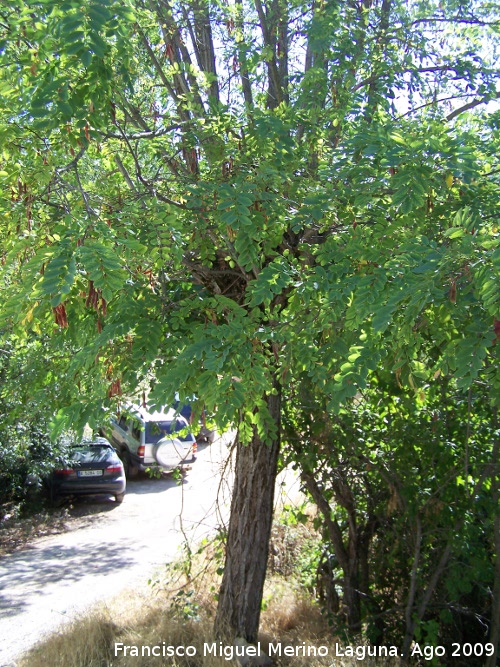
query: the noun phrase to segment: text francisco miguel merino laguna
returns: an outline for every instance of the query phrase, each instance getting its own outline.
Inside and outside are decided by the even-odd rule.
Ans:
[[[246,657],[266,655],[270,657],[276,656],[303,657],[329,656],[329,648],[323,645],[317,646],[308,645],[304,642],[298,645],[292,646],[279,643],[269,644],[266,652],[262,651],[260,642],[255,645],[246,644],[242,645],[225,645],[221,642],[203,643],[203,656],[210,656],[222,657],[229,661],[239,657]],[[127,645],[119,642],[115,644],[114,656],[125,655],[133,657],[174,657],[195,656],[198,652],[196,647],[191,645],[181,646],[168,645],[164,642],[154,645]],[[353,657],[359,660],[363,660],[367,657],[383,657],[400,656],[396,646],[342,646],[336,643],[333,657]]]

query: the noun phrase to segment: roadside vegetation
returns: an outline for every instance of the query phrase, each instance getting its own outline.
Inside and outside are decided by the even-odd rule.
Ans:
[[[149,584],[150,590],[129,592],[62,627],[60,631],[41,643],[18,663],[18,667],[135,667],[155,667],[175,665],[179,667],[221,667],[232,663],[224,658],[203,654],[203,645],[214,643],[213,620],[216,609],[216,592],[220,583],[220,566],[223,561],[222,540],[218,538],[209,544],[204,544],[197,553],[181,559]],[[269,570],[265,588],[259,640],[263,651],[268,651],[269,642],[279,642],[284,646],[327,646],[329,656],[319,657],[283,656],[275,663],[286,667],[329,667],[338,647],[345,647],[345,640],[336,635],[314,596],[315,564],[309,555],[312,545],[320,548],[320,537],[313,525],[313,508],[304,507],[299,510],[288,508],[277,521],[273,532]],[[139,647],[161,645],[162,641],[171,646],[195,646],[196,656],[187,658],[137,657],[114,653],[115,643]],[[362,663],[367,667],[390,667],[398,662],[393,660],[378,660],[367,657]],[[334,660],[337,667],[352,667],[361,663],[350,657],[339,657]]]
[[[39,499],[36,503],[28,504],[6,503],[0,509],[1,513],[0,520],[0,557],[25,546],[37,538],[48,535],[67,531],[69,522],[69,516],[67,508],[45,508]]]
[[[55,507],[51,501],[49,492],[44,483],[53,468],[63,460],[66,446],[74,436],[69,432],[55,439],[51,437],[50,422],[52,418],[50,403],[47,399],[47,386],[36,386],[35,379],[44,368],[46,382],[51,391],[57,391],[57,385],[54,381],[57,365],[55,358],[43,338],[35,334],[20,338],[4,337],[0,351],[0,555],[6,554],[38,537],[65,531],[73,519],[67,507]]]
[[[44,398],[33,396],[29,387],[35,372],[31,365],[35,360],[34,345],[19,345],[19,341],[11,337],[3,340],[0,352],[0,508],[1,516],[12,511],[12,504],[21,504],[29,499],[32,485],[27,482],[32,474],[34,482],[37,477],[50,469],[51,459],[57,455],[57,447],[52,444],[49,432],[49,416]],[[44,363],[42,358],[38,363]]]
[[[500,490],[498,405],[500,401],[500,239],[498,205],[500,182],[500,12],[491,0],[147,0],[4,0],[0,5],[0,289],[0,492],[5,502],[25,502],[27,478],[43,474],[57,456],[58,438],[68,429],[98,428],[126,399],[144,390],[153,408],[192,398],[195,421],[206,411],[220,431],[237,430],[231,517],[224,543],[213,631],[257,640],[263,605],[277,471],[284,462],[294,464],[319,511],[314,521],[322,542],[309,550],[309,590],[335,634],[345,633],[356,642],[394,642],[406,652],[413,641],[495,646],[486,667],[495,667],[500,636]],[[469,665],[483,657],[465,654]]]
[[[370,385],[336,415],[329,414],[325,402],[318,401],[319,392],[304,378],[297,397],[286,405],[285,429],[290,460],[301,459],[301,481],[318,508],[316,523],[322,537],[317,569],[321,584],[317,592],[334,627],[346,626],[353,637],[364,637],[374,644],[397,644],[406,655],[414,639],[431,645],[478,644],[478,652],[488,640],[488,629],[499,605],[494,592],[498,586],[498,462],[500,434],[497,412],[489,400],[487,385],[478,383],[473,390],[465,391],[446,379],[436,379],[435,384],[421,389],[419,398],[407,394],[389,374],[374,373]],[[483,665],[484,654],[464,660],[469,664]],[[304,428],[298,437],[298,423]]]

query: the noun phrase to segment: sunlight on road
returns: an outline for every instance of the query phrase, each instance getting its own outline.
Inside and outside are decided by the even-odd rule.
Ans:
[[[193,545],[226,524],[229,515],[232,469],[229,445],[231,441],[227,435],[210,446],[200,447],[197,460],[177,482],[172,476],[155,479],[142,478],[130,481],[123,504],[110,507],[111,500],[99,501],[105,511],[95,514],[90,525],[56,536],[38,539],[30,547],[0,559],[0,665],[6,664],[34,644],[45,634],[53,631],[60,625],[99,600],[109,600],[125,588],[145,585],[147,580],[175,558],[185,538]],[[298,483],[294,473],[281,473],[277,487],[277,507],[298,497]],[[85,503],[97,503],[92,499],[84,499]]]

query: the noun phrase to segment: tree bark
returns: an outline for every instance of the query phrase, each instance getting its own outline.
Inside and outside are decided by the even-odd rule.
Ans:
[[[277,436],[271,444],[265,444],[255,431],[251,441],[247,446],[237,442],[236,467],[226,550],[226,557],[223,577],[220,589],[215,624],[216,636],[228,638],[242,637],[251,643],[257,641],[263,590],[266,573],[274,504],[274,495],[280,440],[280,422],[281,402],[279,394],[265,397],[268,409],[277,426]]]
[[[314,501],[323,516],[330,540],[334,549],[335,555],[343,572],[343,582],[342,586],[343,596],[343,604],[346,610],[346,618],[349,629],[353,632],[359,632],[361,620],[361,602],[359,590],[358,530],[354,518],[355,509],[351,508],[353,513],[349,527],[348,547],[345,547],[341,529],[337,521],[332,516],[332,510],[328,501],[323,494],[321,488],[313,474],[302,470],[301,478]]]

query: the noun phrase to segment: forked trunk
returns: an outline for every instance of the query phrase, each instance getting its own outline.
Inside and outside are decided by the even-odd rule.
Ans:
[[[248,445],[237,444],[236,466],[228,534],[224,572],[220,590],[215,623],[215,632],[220,637],[242,637],[251,643],[257,640],[262,599],[268,556],[270,535],[273,515],[273,506],[279,447],[279,436],[270,444],[264,444],[255,431],[253,437]],[[267,397],[266,401],[271,415],[279,429],[280,417],[280,395]]]

